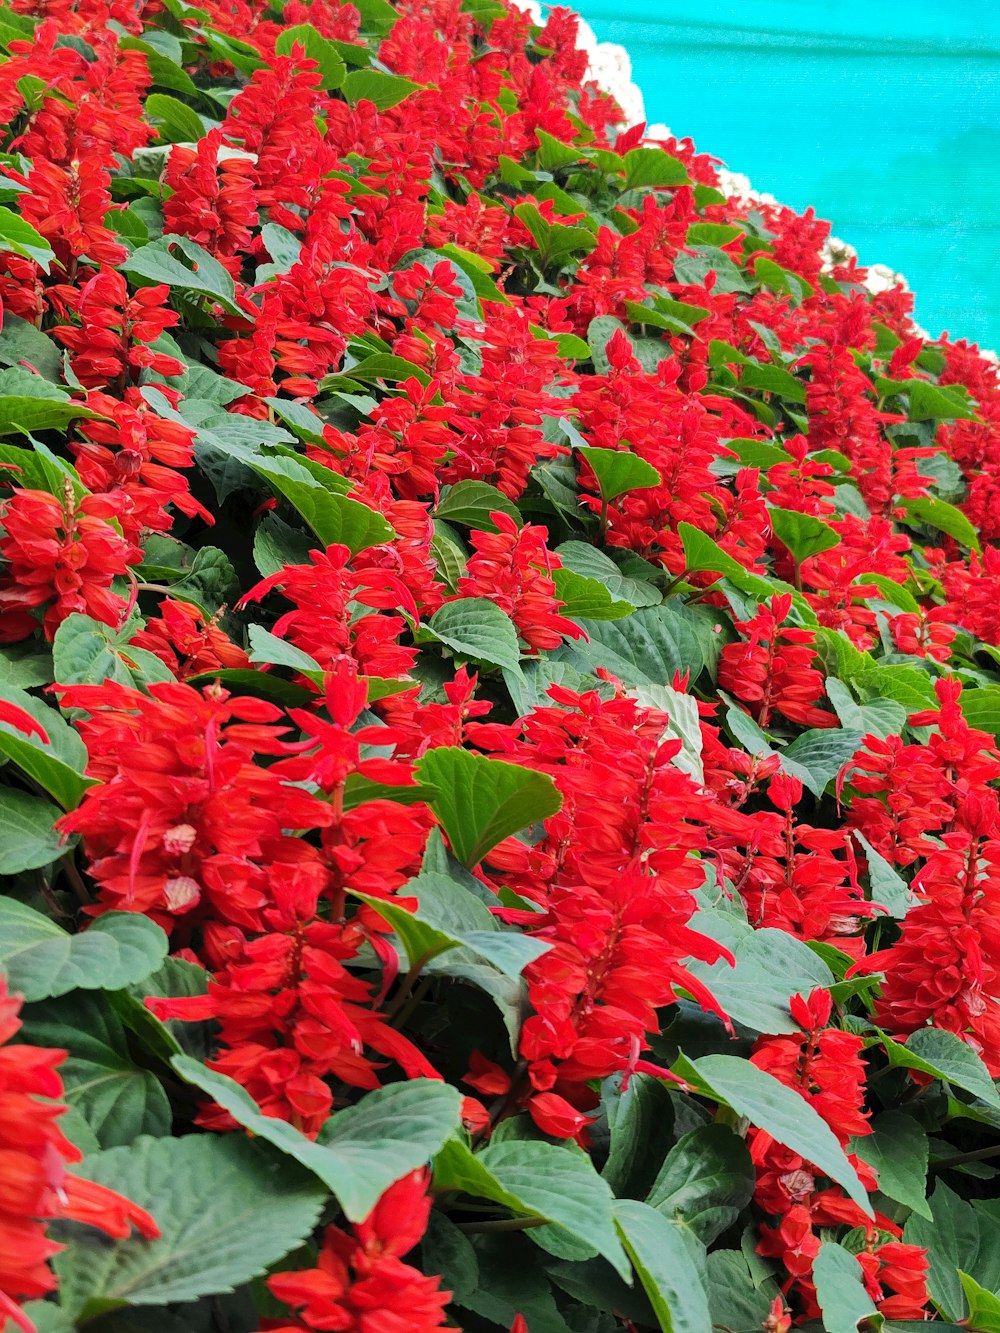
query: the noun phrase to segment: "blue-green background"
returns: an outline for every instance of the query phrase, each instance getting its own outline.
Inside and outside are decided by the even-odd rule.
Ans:
[[[833,234],[857,247],[862,263],[885,263],[904,274],[916,295],[916,320],[935,336],[944,330],[1000,351],[1000,6],[993,0],[705,0],[697,5],[665,0],[575,0],[599,40],[619,43],[628,49],[650,122],[663,122],[786,203],[800,210],[810,205],[833,223]]]

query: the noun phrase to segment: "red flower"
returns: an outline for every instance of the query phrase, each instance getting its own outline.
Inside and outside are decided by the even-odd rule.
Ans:
[[[748,641],[723,646],[719,671],[719,685],[737,698],[752,704],[753,715],[762,728],[768,728],[774,710],[792,721],[808,727],[837,727],[838,718],[816,706],[817,701],[825,697],[823,674],[815,667],[814,635],[811,630],[786,625],[792,604],[791,594],[773,595],[768,606],[761,606],[756,615],[746,622],[736,621],[736,627],[749,636]]]
[[[28,637],[39,625],[32,612],[46,607],[43,622],[45,637],[51,641],[59,625],[70,613],[79,612],[116,627],[126,609],[126,600],[112,591],[112,581],[141,559],[141,551],[121,535],[109,520],[117,518],[117,507],[109,497],[89,494],[77,501],[68,481],[62,500],[47,492],[21,489],[0,506],[4,533],[0,540],[0,553],[8,563],[0,575],[0,642],[15,642]]]
[[[267,1326],[279,1333],[302,1329],[337,1329],[344,1333],[425,1333],[443,1325],[450,1293],[440,1290],[437,1277],[427,1277],[401,1260],[425,1232],[430,1207],[426,1171],[416,1171],[389,1188],[366,1219],[355,1226],[353,1236],[333,1226],[326,1230],[316,1269],[272,1275],[267,1286],[276,1297],[299,1311],[299,1322],[289,1325],[270,1320]]]
[[[511,617],[520,635],[533,654],[560,646],[563,636],[575,638],[585,637],[582,628],[557,613],[562,604],[556,596],[551,573],[562,566],[559,558],[546,548],[547,529],[528,524],[521,527],[506,513],[496,512],[489,515],[498,532],[472,531],[471,540],[475,554],[468,560],[466,574],[458,581],[457,592],[458,597],[488,597]]]
[[[39,1299],[57,1286],[47,1261],[62,1248],[46,1237],[46,1221],[63,1217],[98,1227],[114,1238],[128,1237],[133,1226],[149,1239],[160,1235],[151,1215],[106,1187],[67,1174],[65,1164],[80,1161],[82,1154],[65,1138],[57,1123],[66,1108],[58,1102],[64,1087],[57,1071],[67,1052],[9,1043],[19,1028],[20,997],[8,995],[5,979],[0,975],[0,1219],[0,1321],[9,1319],[26,1333],[33,1333],[34,1326],[20,1310],[19,1301]]]

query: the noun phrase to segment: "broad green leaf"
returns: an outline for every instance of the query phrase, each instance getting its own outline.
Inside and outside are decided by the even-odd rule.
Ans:
[[[977,552],[981,551],[980,541],[974,526],[962,511],[944,500],[934,497],[921,497],[900,502],[906,516],[902,522],[911,520],[943,532],[952,537],[963,546]]]
[[[766,1277],[760,1281],[752,1271],[745,1254],[738,1250],[715,1250],[707,1256],[707,1281],[709,1305],[714,1327],[728,1329],[735,1333],[757,1333],[764,1325],[773,1300],[779,1293],[777,1283]]]
[[[788,549],[798,565],[806,559],[840,544],[840,536],[829,525],[814,516],[772,506],[768,511],[774,534]]]
[[[21,992],[28,1002],[61,995],[76,988],[116,990],[141,980],[159,967],[167,954],[167,936],[151,919],[136,913],[110,912],[98,917],[83,931],[72,936],[53,921],[13,898],[0,897],[0,967],[5,971],[11,990]]]
[[[631,614],[636,609],[630,602],[614,600],[605,584],[565,568],[554,570],[552,574],[556,596],[563,605],[558,609],[562,615],[576,619],[617,620]]]
[[[101,415],[77,402],[43,398],[35,396],[0,394],[0,436],[15,434],[31,434],[35,432],[51,430],[63,430],[75,419],[96,419]]]
[[[721,923],[718,914],[701,911],[692,920],[691,927],[730,948],[735,960],[735,967],[723,958],[711,965],[696,959],[689,960],[687,965],[692,974],[707,986],[725,1013],[735,1022],[753,1032],[771,1035],[798,1033],[800,1029],[790,1015],[789,1003],[792,996],[831,986],[835,979],[827,965],[804,943],[784,931],[768,927],[755,930],[744,929],[734,941],[731,936],[732,924],[727,917]],[[720,927],[728,932],[720,936]]]
[[[0,691],[10,687],[24,690],[52,683],[54,678],[51,654],[43,645],[30,641],[23,643],[10,645],[0,649]]]
[[[661,476],[657,469],[647,462],[629,451],[583,446],[576,450],[577,454],[585,458],[596,478],[602,499],[609,502],[628,491],[658,486],[661,482]]]
[[[967,391],[963,386],[933,384],[925,379],[913,378],[901,381],[879,378],[875,386],[881,396],[894,396],[905,395],[909,398],[907,416],[910,421],[948,420],[957,418],[970,419],[976,415],[968,401]]]
[[[60,1067],[67,1103],[80,1113],[103,1149],[127,1144],[141,1134],[161,1136],[169,1132],[173,1112],[159,1078],[151,1070],[138,1067],[130,1056],[125,1029],[106,995],[92,991],[71,993],[26,1007],[23,1040],[43,1046],[68,1049],[68,1057]]]
[[[828,784],[834,780],[844,765],[850,761],[862,746],[864,732],[841,729],[814,728],[803,733],[782,751],[782,761],[792,760],[795,765],[795,772],[800,775],[805,784],[819,799],[822,795]]]
[[[93,1155],[74,1168],[76,1173],[118,1191],[153,1214],[162,1235],[149,1242],[134,1233],[129,1239],[113,1242],[100,1233],[77,1234],[56,1261],[61,1306],[77,1319],[118,1305],[151,1306],[193,1301],[203,1296],[235,1289],[268,1269],[307,1238],[318,1221],[326,1193],[315,1177],[278,1158],[267,1146],[238,1135],[193,1134],[179,1139],[141,1137],[131,1144]]]
[[[453,1134],[458,1125],[461,1100],[458,1090],[442,1082],[420,1078],[378,1089],[351,1106],[333,1114],[315,1143],[287,1122],[264,1115],[249,1094],[233,1080],[185,1056],[175,1056],[171,1064],[185,1081],[202,1090],[256,1137],[263,1138],[313,1172],[333,1191],[349,1220],[363,1221],[388,1186],[427,1162]]]
[[[11,366],[26,362],[47,379],[56,382],[62,379],[62,362],[58,347],[53,340],[29,322],[5,310],[2,330],[0,330],[0,365]]]
[[[754,261],[754,270],[757,277],[767,286],[777,291],[791,295],[797,305],[815,292],[813,286],[798,274],[791,272],[764,255],[757,255]]]
[[[44,729],[49,739],[43,740],[37,734],[28,735],[9,723],[0,722],[0,753],[12,762],[43,788],[66,810],[74,808],[92,782],[82,775],[88,759],[86,749],[79,736],[58,711],[23,690],[8,686],[0,688],[0,700],[12,704],[30,714]]]
[[[45,273],[49,273],[49,266],[54,256],[51,247],[41,234],[18,214],[4,207],[0,207],[0,253],[4,252],[13,253],[35,261]]]
[[[526,767],[485,757],[456,747],[438,747],[427,751],[416,765],[419,778],[437,790],[431,804],[447,835],[454,854],[461,863],[472,869],[500,841],[521,829],[545,819],[560,810],[561,798],[551,778]]]
[[[929,1293],[945,1318],[957,1324],[966,1314],[965,1296],[959,1273],[975,1266],[980,1247],[979,1217],[967,1201],[960,1198],[939,1179],[929,1200],[931,1219],[914,1214],[905,1222],[903,1242],[925,1248],[928,1253],[929,1269],[927,1279]]]
[[[221,263],[199,245],[184,236],[169,234],[135,250],[119,267],[126,274],[205,297],[220,305],[229,313],[246,318],[246,313],[236,304],[233,278]],[[191,263],[190,269],[175,256],[174,250],[179,250]]]
[[[926,1200],[926,1187],[929,1152],[927,1133],[917,1121],[903,1112],[889,1109],[883,1112],[871,1122],[871,1134],[858,1137],[852,1142],[852,1149],[862,1160],[877,1171],[879,1191],[928,1219],[932,1216]]]
[[[569,541],[558,546],[555,551],[565,568],[591,579],[597,580],[606,586],[613,600],[621,600],[638,608],[660,604],[662,600],[661,592],[653,583],[628,576],[602,551],[586,542],[580,541]]]
[[[714,291],[723,293],[736,292],[748,292],[753,288],[746,275],[726,252],[717,247],[705,245],[693,245],[677,254],[674,263],[674,274],[676,281],[687,285],[703,288],[707,275],[715,274]]]
[[[704,1269],[704,1252],[691,1233],[646,1204],[630,1200],[619,1200],[615,1205],[615,1218],[619,1233],[641,1283],[653,1307],[662,1333],[711,1333],[712,1323],[702,1273]]]
[[[560,1241],[565,1236],[581,1243],[591,1255],[601,1254],[624,1276],[628,1273],[628,1263],[615,1230],[613,1197],[609,1186],[597,1173],[588,1157],[574,1148],[545,1142],[511,1140],[492,1143],[476,1155],[476,1160],[499,1184],[507,1196],[513,1196],[537,1216],[549,1218],[552,1225],[532,1232],[531,1239],[558,1255],[562,1248]]]
[[[638,685],[632,691],[643,706],[657,709],[666,713],[668,718],[664,740],[668,736],[681,740],[682,749],[673,759],[675,766],[691,776],[700,784],[704,782],[704,768],[702,759],[703,743],[697,701],[694,696],[674,689],[669,685]]]
[[[436,518],[476,529],[494,532],[498,530],[489,517],[492,512],[501,512],[507,514],[520,524],[521,518],[517,507],[495,487],[483,482],[472,480],[464,480],[444,489],[434,512]]]
[[[827,1333],[858,1333],[863,1324],[866,1332],[881,1330],[885,1318],[878,1313],[864,1286],[862,1270],[855,1256],[838,1244],[828,1241],[822,1244],[813,1267],[813,1280],[816,1286],[817,1300],[822,1312],[823,1326]]]
[[[159,139],[165,143],[195,143],[205,135],[205,126],[200,116],[184,102],[168,94],[152,93],[145,100],[145,111],[158,131]]]
[[[511,618],[487,597],[457,598],[446,603],[435,612],[426,627],[435,638],[461,657],[488,665],[517,670],[520,657],[516,629]]]
[[[306,58],[317,62],[322,77],[320,86],[327,91],[341,87],[348,69],[333,43],[326,39],[311,24],[303,23],[283,30],[279,35],[275,44],[276,53],[280,55],[292,55],[294,46],[298,45]]]
[[[372,102],[381,111],[395,106],[414,93],[421,90],[422,86],[406,78],[370,69],[357,69],[348,73],[340,85],[348,102],[355,104],[362,101]]]
[[[624,156],[626,189],[672,187],[691,183],[685,164],[664,150],[653,147],[640,147],[629,151]]]
[[[580,621],[588,637],[586,641],[575,641],[556,651],[557,660],[567,661],[585,673],[591,673],[602,666],[628,686],[670,684],[675,674],[690,671],[692,683],[706,666],[713,670],[721,648],[720,636],[713,628],[719,622],[715,613],[706,613],[702,608],[678,606],[675,602],[642,609],[619,621]]]
[[[969,1308],[969,1314],[963,1325],[972,1333],[1000,1333],[1000,1296],[985,1289],[973,1277],[959,1270],[959,1276]]]
[[[834,676],[829,676],[826,681],[827,694],[844,729],[876,735],[884,739],[891,735],[899,735],[906,723],[907,713],[904,707],[892,699],[875,699],[862,703],[856,702],[848,686]]]
[[[755,1126],[764,1129],[777,1141],[803,1157],[845,1190],[849,1196],[870,1217],[874,1216],[867,1193],[831,1130],[809,1103],[796,1091],[748,1061],[735,1056],[719,1054],[703,1057],[693,1062],[693,1069],[706,1084],[710,1095],[725,1103]]]
[[[899,873],[868,841],[858,830],[854,830],[854,837],[862,847],[868,867],[871,901],[887,909],[891,918],[902,919],[919,900]]]
[[[136,689],[150,683],[173,681],[173,675],[159,658],[147,651],[130,647],[127,641],[142,624],[132,624],[120,632],[81,613],[72,613],[59,625],[53,641],[53,661],[56,677],[61,685],[98,684],[110,680]]]
[[[685,1134],[670,1151],[645,1202],[669,1219],[687,1224],[703,1243],[708,1245],[733,1223],[753,1196],[755,1173],[745,1141],[725,1125],[710,1124]]]
[[[330,474],[330,484],[316,478],[310,471],[303,460],[282,456],[263,455],[246,460],[251,468],[268,481],[274,491],[292,505],[324,545],[339,544],[346,545],[352,555],[371,546],[390,541],[394,535],[391,526],[379,513],[358,501],[339,493],[335,486],[335,474]]]
[[[930,1074],[970,1093],[996,1108],[1000,1108],[1000,1098],[996,1086],[980,1056],[966,1043],[953,1033],[931,1027],[916,1029],[906,1040],[905,1046],[885,1039],[886,1049],[891,1065],[915,1069]]]
[[[60,857],[66,851],[66,843],[53,825],[63,812],[49,801],[20,790],[0,787],[0,875],[14,875],[26,870],[44,867]]]
[[[247,630],[251,662],[259,664],[279,665],[318,679],[322,676],[322,669],[315,659],[291,643],[277,636],[258,625],[250,625]]]
[[[1000,737],[1000,687],[986,687],[974,689],[964,689],[960,699],[961,709],[966,722],[972,727]]]
[[[417,907],[411,912],[391,899],[381,899],[349,889],[352,895],[362,899],[392,927],[406,950],[409,965],[413,967],[457,947],[465,947],[510,978],[517,979],[525,967],[550,949],[550,944],[532,939],[518,930],[503,930],[484,904],[447,877],[436,875],[423,875],[405,885],[404,897],[417,897]]]
[[[671,1095],[665,1083],[647,1074],[636,1074],[626,1081],[621,1075],[613,1075],[605,1081],[602,1091],[602,1107],[607,1115],[610,1143],[607,1160],[601,1172],[617,1197],[644,1197],[653,1185],[668,1147],[674,1139],[674,1115]]]
[[[535,203],[521,203],[514,206],[514,214],[532,235],[539,251],[539,263],[543,266],[564,261],[569,255],[592,250],[596,244],[596,237],[586,226],[573,226],[547,221]]]

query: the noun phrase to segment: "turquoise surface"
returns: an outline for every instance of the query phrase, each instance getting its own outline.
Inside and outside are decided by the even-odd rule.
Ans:
[[[834,234],[856,246],[864,263],[884,263],[904,274],[916,295],[916,320],[935,336],[944,330],[1000,350],[1000,4],[893,0],[862,4],[852,0],[703,0],[698,6],[652,0],[584,0],[577,7],[601,39],[627,47],[651,122],[663,122],[750,179],[754,185],[800,210],[810,205],[833,223]]]

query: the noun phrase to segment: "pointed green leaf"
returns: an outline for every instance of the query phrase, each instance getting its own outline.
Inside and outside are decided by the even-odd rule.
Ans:
[[[491,759],[454,747],[440,747],[428,750],[416,765],[420,779],[437,790],[431,804],[447,835],[456,858],[469,868],[478,864],[491,849],[508,836],[555,813],[561,807],[561,798],[551,778],[533,770],[500,760]]]

